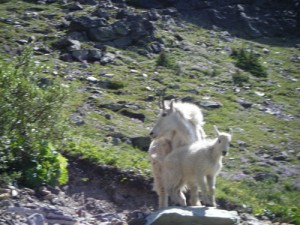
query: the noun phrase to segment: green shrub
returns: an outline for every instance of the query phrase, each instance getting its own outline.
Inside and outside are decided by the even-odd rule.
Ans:
[[[212,69],[206,69],[202,71],[204,75],[212,77],[216,77],[220,75],[222,72],[220,69],[215,66],[214,65]]]
[[[215,67],[214,66],[211,74],[212,78],[213,77],[219,76],[221,74],[221,70]]]
[[[262,66],[259,60],[258,56],[255,55],[252,50],[249,52],[248,52],[243,49],[238,49],[240,50],[234,49],[231,56],[236,60],[236,66],[246,71],[251,73],[253,76],[260,77],[267,77],[267,73],[266,69]]]
[[[115,90],[121,89],[125,87],[125,86],[124,82],[120,81],[108,81],[107,86],[107,88]]]
[[[53,185],[65,183],[67,181],[66,160],[55,150],[61,148],[61,141],[63,137],[63,131],[66,127],[62,113],[63,105],[67,98],[68,94],[65,88],[53,81],[41,82],[46,79],[42,72],[46,65],[36,64],[31,47],[26,47],[22,54],[14,59],[6,60],[0,60],[0,157],[1,161],[0,172],[0,177],[7,177],[3,182],[16,179],[24,185],[31,187],[37,187],[43,184],[48,184]]]
[[[236,70],[234,74],[232,74],[232,78],[234,83],[238,85],[242,85],[242,84],[247,82],[249,81],[249,77],[245,74],[243,74],[240,70]]]
[[[36,160],[29,161],[31,162],[26,164],[24,175],[22,178],[23,183],[27,186],[33,187],[40,186],[46,184],[53,186],[60,184],[64,184],[68,182],[67,162],[66,158],[65,158],[54,149],[56,148],[49,143],[43,142],[38,144],[38,155],[33,158]],[[20,169],[24,169],[23,165]]]
[[[178,70],[179,68],[178,64],[177,66],[176,64],[165,51],[161,51],[158,56],[157,60],[156,61],[156,66],[160,66],[170,69],[174,70]]]

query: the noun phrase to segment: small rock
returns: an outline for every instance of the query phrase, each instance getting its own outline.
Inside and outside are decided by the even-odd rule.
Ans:
[[[148,95],[146,99],[146,101],[147,101],[151,102],[155,100],[155,97],[152,95]]]
[[[145,119],[145,115],[141,113],[132,112],[126,109],[125,109],[121,111],[121,114],[128,117],[140,120],[141,120],[143,123]]]
[[[107,53],[101,58],[100,62],[102,62],[100,63],[104,65],[110,63],[114,61],[116,56],[112,53]]]
[[[261,97],[265,96],[265,93],[257,91],[254,92],[254,93],[259,96]]]
[[[112,78],[116,75],[112,74],[105,74],[103,76],[108,78]]]
[[[0,194],[5,193],[10,193],[10,189],[6,188],[0,188]]]
[[[70,5],[69,5],[68,9],[71,11],[83,10],[83,9],[82,5],[78,2],[76,2],[74,3]]]
[[[30,225],[44,225],[45,223],[45,219],[43,215],[44,214],[35,213],[27,217],[27,223]]]
[[[211,101],[201,101],[197,103],[198,105],[204,108],[209,108],[214,109],[222,107],[223,105],[222,103]]]
[[[45,188],[41,188],[38,192],[41,196],[45,196],[51,194],[51,191],[50,191]]]
[[[139,71],[134,69],[131,69],[130,72],[133,73],[139,73]]]
[[[266,179],[267,179],[274,180],[272,181],[278,182],[279,178],[277,175],[271,173],[263,172],[257,172],[254,177],[255,180],[258,181],[262,181]]]
[[[86,80],[92,83],[97,83],[98,81],[98,79],[92,76],[88,77],[87,76]]]
[[[124,107],[123,104],[113,103],[109,104],[103,104],[99,105],[100,108],[104,108],[109,109],[115,112],[118,111]]]
[[[10,198],[10,194],[8,193],[4,193],[0,194],[0,199],[1,201],[6,199]]]
[[[270,52],[270,50],[266,48],[263,48],[262,50],[264,54],[269,54]]]
[[[53,194],[50,194],[43,196],[43,199],[46,200],[51,200],[55,198],[56,196]]]
[[[11,196],[14,197],[18,196],[18,194],[19,194],[17,190],[13,189],[12,191],[11,189]]]
[[[238,143],[239,147],[247,147],[248,145],[245,141],[237,140],[237,145]]]
[[[147,151],[149,147],[151,141],[150,137],[134,137],[130,139],[133,146],[134,147],[135,147],[144,151]]]
[[[274,160],[279,161],[286,161],[288,157],[288,154],[285,152],[280,153],[282,154],[273,157]]]
[[[112,118],[112,115],[110,114],[105,114],[105,118],[109,120],[113,119]]]

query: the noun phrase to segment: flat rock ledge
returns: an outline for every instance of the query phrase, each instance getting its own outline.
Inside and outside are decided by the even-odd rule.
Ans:
[[[236,225],[240,224],[240,218],[236,211],[230,211],[218,209],[211,207],[204,207],[198,206],[200,207],[172,207],[154,212],[149,215],[146,219],[146,225],[206,225]]]

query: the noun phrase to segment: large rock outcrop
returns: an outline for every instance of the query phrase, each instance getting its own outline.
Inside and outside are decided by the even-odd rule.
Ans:
[[[137,6],[147,8],[154,8],[175,7],[188,20],[204,27],[210,28],[215,26],[228,31],[233,34],[248,38],[255,38],[263,36],[280,37],[288,35],[300,35],[300,2],[297,0],[289,0],[285,1],[275,0],[197,0],[164,0],[160,1],[156,0],[136,0],[131,2]]]
[[[214,208],[198,207],[188,207],[184,208],[180,207],[169,207],[171,208],[161,210],[153,213],[149,215],[146,219],[146,225],[199,225],[203,224],[216,225],[235,225],[239,224],[240,219],[236,211],[228,211]]]

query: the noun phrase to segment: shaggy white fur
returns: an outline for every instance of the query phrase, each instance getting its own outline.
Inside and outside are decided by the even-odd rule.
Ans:
[[[154,189],[157,193],[159,197],[159,207],[163,207],[163,197],[166,193],[164,188],[162,179],[163,169],[163,163],[166,156],[174,149],[202,139],[205,137],[205,133],[202,127],[204,123],[202,113],[199,107],[193,104],[189,103],[176,102],[172,100],[164,103],[165,104],[160,114],[159,118],[150,135],[154,139],[150,145],[148,152],[152,167],[152,171],[154,179]],[[175,203],[183,204],[183,202],[177,202],[184,198],[182,191],[184,190],[176,190],[177,194],[172,198]],[[181,196],[181,198],[177,198],[177,195]]]
[[[186,186],[190,189],[191,197],[190,205],[201,205],[199,198],[199,185],[201,188],[202,194],[204,198],[203,201],[208,205],[216,206],[215,195],[215,190],[216,178],[222,167],[222,157],[227,154],[231,140],[231,134],[225,133],[220,133],[216,127],[217,138],[211,140],[209,139],[199,141],[173,149],[165,158],[162,170],[163,174],[162,175],[163,186],[165,191],[161,201],[161,207],[168,207],[168,196],[172,197],[172,199],[176,199],[181,205],[186,206],[186,201],[185,196],[177,190],[182,190]]]

